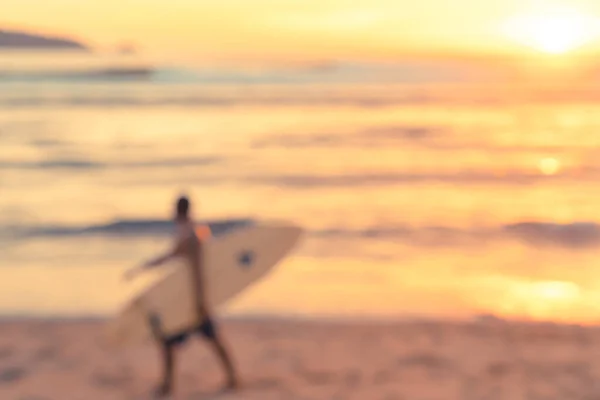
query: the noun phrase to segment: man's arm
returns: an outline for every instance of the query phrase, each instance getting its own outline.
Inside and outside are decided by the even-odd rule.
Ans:
[[[175,246],[166,253],[148,261],[140,266],[135,267],[127,271],[125,275],[125,279],[130,279],[134,276],[143,271],[157,267],[162,265],[166,262],[180,254],[182,252],[184,243],[180,241],[175,244]]]

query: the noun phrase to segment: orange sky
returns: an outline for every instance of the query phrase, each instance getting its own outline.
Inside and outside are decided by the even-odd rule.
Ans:
[[[557,2],[511,0],[199,0],[3,0],[0,26],[31,29],[46,32],[73,35],[97,46],[108,46],[124,41],[132,41],[150,52],[184,54],[195,57],[308,59],[392,57],[410,51],[461,51],[489,53],[519,51],[525,47],[502,32],[502,25],[510,18],[526,11],[542,12]],[[585,15],[600,15],[600,0],[562,0],[562,4],[575,7]]]

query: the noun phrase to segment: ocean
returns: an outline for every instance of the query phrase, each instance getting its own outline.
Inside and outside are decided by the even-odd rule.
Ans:
[[[169,66],[145,71],[127,67],[71,70],[68,61],[58,69],[0,69],[0,316],[109,316],[132,295],[158,276],[155,272],[130,285],[121,280],[123,271],[169,248],[173,201],[182,192],[190,194],[196,219],[211,222],[218,232],[253,221],[276,219],[294,222],[307,229],[301,245],[271,275],[234,300],[223,312],[233,315],[274,315],[312,317],[422,317],[469,318],[482,315],[588,323],[600,316],[600,286],[596,278],[600,233],[598,204],[600,168],[600,108],[590,91],[581,96],[523,96],[523,86],[468,67],[416,63],[375,68],[361,65],[278,71],[195,70]]]

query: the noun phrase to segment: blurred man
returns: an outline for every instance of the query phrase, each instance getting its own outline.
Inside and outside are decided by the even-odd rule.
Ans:
[[[126,273],[126,278],[130,279],[139,272],[159,266],[176,257],[182,257],[190,269],[194,278],[192,283],[196,297],[195,302],[199,324],[177,334],[168,336],[163,334],[160,318],[156,316],[149,316],[149,321],[154,336],[162,352],[164,373],[162,382],[156,390],[157,397],[162,397],[170,394],[173,387],[174,349],[185,342],[191,334],[198,333],[209,341],[219,358],[227,375],[227,380],[224,390],[231,390],[237,388],[238,382],[231,359],[207,307],[203,267],[203,241],[211,234],[208,227],[197,228],[190,216],[190,200],[184,195],[177,200],[175,213],[176,233],[176,239],[174,247],[168,252]]]

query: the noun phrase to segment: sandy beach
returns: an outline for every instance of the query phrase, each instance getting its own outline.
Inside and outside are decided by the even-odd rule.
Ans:
[[[600,331],[596,328],[563,325],[510,323],[492,319],[473,322],[413,321],[407,322],[350,322],[270,320],[228,320],[221,326],[238,364],[244,386],[238,393],[218,394],[223,376],[209,349],[200,341],[191,341],[180,352],[176,388],[173,399],[418,399],[596,399],[600,394],[597,383],[600,372]],[[2,322],[0,329],[0,398],[4,400],[54,400],[147,399],[160,371],[156,350],[150,345],[140,345],[119,350],[107,348],[101,337],[102,321],[21,320]]]

